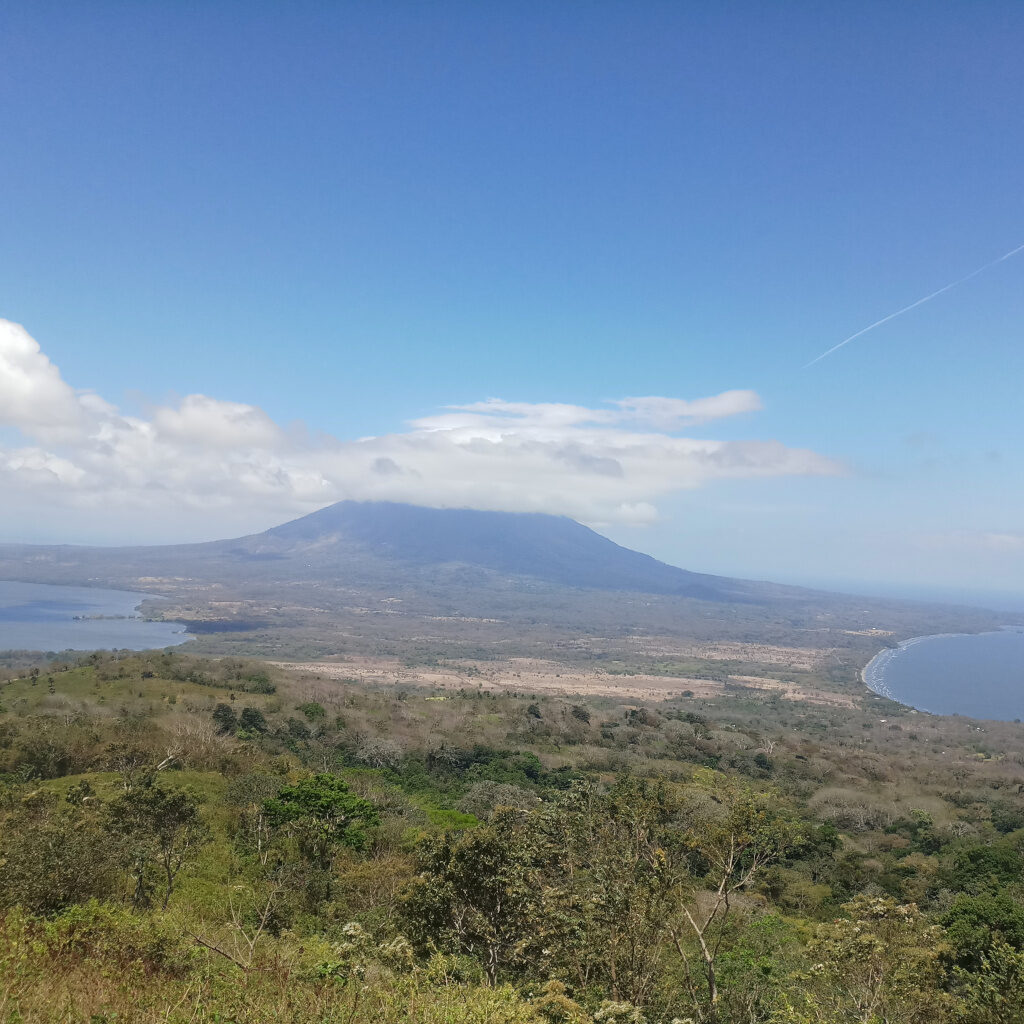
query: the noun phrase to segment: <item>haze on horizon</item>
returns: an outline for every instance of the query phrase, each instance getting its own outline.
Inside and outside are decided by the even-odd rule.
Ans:
[[[1024,238],[1020,124],[1022,9],[1001,3],[967,8],[820,10],[599,5],[586,13],[526,3],[510,18],[498,8],[302,4],[277,10],[98,5],[75,9],[45,4],[8,4],[0,15],[0,97],[5,121],[0,190],[13,199],[0,214],[0,541],[130,543],[205,540],[257,531],[345,498],[568,514],[622,543],[691,570],[800,583],[989,592],[1024,590],[1024,478],[1019,383],[1024,377],[1024,260],[1006,260],[801,371],[800,367],[862,328],[986,263]]]

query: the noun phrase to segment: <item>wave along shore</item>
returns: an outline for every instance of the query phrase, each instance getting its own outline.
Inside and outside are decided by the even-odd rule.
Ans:
[[[923,707],[909,704],[893,693],[885,678],[886,670],[902,652],[921,643],[931,640],[964,636],[979,636],[988,634],[952,633],[944,633],[913,637],[903,641],[895,647],[883,649],[861,670],[862,682],[873,692],[886,698],[927,713],[934,713]],[[1004,627],[1004,630],[989,631],[995,634],[1014,627]]]
[[[882,649],[861,671],[862,682],[874,693],[899,703],[907,703],[894,694],[885,680],[885,669],[904,651],[923,642],[942,638],[972,634],[944,633],[913,637],[901,642],[895,647]],[[927,712],[927,709],[909,705],[916,707],[916,710]]]

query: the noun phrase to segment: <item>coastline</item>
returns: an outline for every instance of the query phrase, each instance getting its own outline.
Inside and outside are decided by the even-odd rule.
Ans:
[[[914,704],[910,704],[893,693],[885,680],[885,668],[904,651],[926,641],[946,638],[997,635],[1004,632],[1022,632],[1021,626],[1004,626],[998,630],[988,630],[981,633],[953,633],[931,634],[912,637],[900,642],[894,647],[881,648],[861,670],[861,679],[866,688],[877,695],[923,713],[931,714],[936,713]]]
[[[179,621],[145,617],[142,613],[142,603],[151,600],[167,600],[160,595],[118,588],[57,584],[44,584],[14,580],[0,580],[0,650],[51,652],[105,650],[145,650],[179,646],[193,640],[187,624]]]
[[[885,668],[905,650],[927,640],[956,636],[973,635],[960,633],[943,633],[912,637],[900,642],[894,647],[883,647],[861,670],[861,682],[873,693],[921,712],[930,713],[927,709],[908,704],[896,696],[885,681]]]

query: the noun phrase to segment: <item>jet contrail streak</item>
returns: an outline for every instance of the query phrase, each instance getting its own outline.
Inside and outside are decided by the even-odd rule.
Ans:
[[[857,338],[946,292],[964,283],[1024,250],[1024,243],[961,278],[936,290],[928,295],[893,313],[888,315],[851,335],[807,363],[802,369],[806,369],[835,352]]]

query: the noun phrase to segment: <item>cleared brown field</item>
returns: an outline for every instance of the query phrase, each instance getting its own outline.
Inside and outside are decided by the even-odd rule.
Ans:
[[[547,659],[531,658],[510,658],[497,661],[463,661],[445,665],[411,666],[397,658],[371,657],[299,662],[285,661],[273,662],[282,668],[327,679],[354,679],[365,684],[384,686],[413,686],[440,689],[478,689],[604,697],[642,701],[663,701],[687,694],[708,699],[741,689],[767,698],[779,696],[787,700],[850,708],[855,703],[849,695],[787,681],[770,674],[771,666],[806,670],[817,663],[821,652],[750,645],[715,645],[713,652],[703,655],[709,660],[754,660],[756,655],[767,655],[757,660],[766,667],[765,675],[729,675],[723,680],[677,675],[633,673],[613,674]],[[658,652],[695,655],[697,647],[684,651]]]

